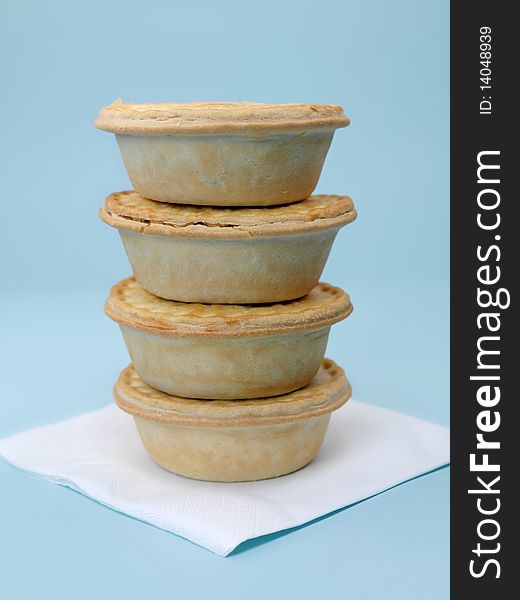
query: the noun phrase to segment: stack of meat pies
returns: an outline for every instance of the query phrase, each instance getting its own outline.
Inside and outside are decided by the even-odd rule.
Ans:
[[[353,308],[347,293],[319,280],[338,230],[357,217],[352,200],[346,196],[312,195],[335,130],[350,123],[338,105],[233,103],[127,104],[117,101],[101,110],[95,126],[115,134],[134,190],[109,195],[100,212],[101,219],[119,231],[134,274],[113,286],[104,308],[108,316],[119,324],[132,362],[121,374],[113,391],[119,408],[133,415],[144,446],[154,462],[175,473],[197,479],[228,482],[259,480],[283,475],[304,467],[315,457],[323,441],[331,414],[349,399],[352,389],[342,369],[324,356],[331,326],[349,316]]]

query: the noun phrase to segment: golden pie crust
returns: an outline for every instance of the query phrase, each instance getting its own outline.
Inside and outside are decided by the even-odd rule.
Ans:
[[[350,398],[352,390],[343,370],[330,359],[324,359],[318,372],[312,381],[305,387],[293,392],[272,398],[236,401],[188,399],[170,395],[148,386],[139,377],[131,364],[123,370],[114,388],[114,399],[121,409],[135,416],[162,423],[201,427],[227,427],[264,425],[308,419],[329,413],[339,408]]]
[[[115,133],[132,134],[170,134],[264,132],[283,130],[334,129],[347,126],[349,121],[340,106],[323,104],[269,104],[249,102],[221,102],[165,103],[124,103],[121,99],[102,108],[95,122],[96,128]]]
[[[315,195],[296,203],[258,208],[226,208],[168,204],[147,199],[133,191],[124,191],[109,195],[100,211],[100,218],[106,223],[116,228],[154,235],[170,236],[213,237],[236,238],[294,234],[339,228],[355,220],[357,215],[352,199],[348,196],[328,195]]]
[[[131,276],[113,286],[105,305],[105,312],[112,319],[122,325],[162,335],[225,337],[232,338],[316,329],[329,326],[347,317],[354,310],[349,297],[342,289],[320,282],[304,298],[280,303],[256,305],[214,304],[186,303],[163,299],[149,293]]]

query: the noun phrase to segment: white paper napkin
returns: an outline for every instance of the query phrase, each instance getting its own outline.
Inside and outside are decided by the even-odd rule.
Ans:
[[[446,428],[403,414],[350,400],[346,406],[332,415],[331,424],[323,446],[315,461],[300,471],[277,479],[247,483],[211,483],[195,481],[171,474],[153,463],[142,446],[131,417],[113,405],[60,422],[30,430],[0,440],[0,456],[14,465],[49,480],[69,487],[116,510],[184,537],[224,557],[245,540],[300,525],[338,509],[360,501],[412,478],[446,464],[449,460],[449,434]]]

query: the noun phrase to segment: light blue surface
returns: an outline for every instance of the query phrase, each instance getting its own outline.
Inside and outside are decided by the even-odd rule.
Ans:
[[[122,96],[126,100],[233,100],[333,102],[343,105],[353,124],[336,135],[317,191],[352,195],[359,209],[359,220],[340,234],[323,278],[350,291],[356,308],[353,316],[333,329],[328,355],[346,367],[357,398],[446,424],[448,419],[448,205],[449,197],[448,160],[448,1],[424,1],[221,2],[21,2],[5,3],[0,24],[0,63],[4,83],[2,95],[2,214],[0,302],[2,401],[0,405],[0,436],[96,408],[109,402],[112,383],[128,359],[117,329],[100,310],[108,287],[129,271],[117,234],[96,219],[104,195],[129,186],[112,136],[96,131],[91,124],[100,106]],[[5,598],[244,598],[332,598],[400,600],[440,600],[448,597],[448,470],[439,471],[284,536],[249,543],[225,560],[174,536],[118,514],[80,496],[0,463],[0,597]]]

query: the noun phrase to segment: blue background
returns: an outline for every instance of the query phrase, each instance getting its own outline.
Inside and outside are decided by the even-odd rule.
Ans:
[[[96,213],[107,193],[130,187],[114,139],[91,126],[99,108],[119,97],[129,101],[251,100],[273,102],[340,103],[352,121],[351,126],[337,133],[316,191],[353,196],[360,218],[340,233],[322,279],[349,290],[356,308],[353,316],[333,329],[328,354],[346,368],[358,399],[448,424],[449,28],[447,0],[404,0],[216,2],[147,1],[77,2],[11,0],[3,3],[0,27],[0,64],[4,84],[2,94],[2,213],[0,302],[2,401],[0,405],[0,436],[72,415],[110,403],[112,382],[128,359],[117,329],[101,312],[109,286],[130,272],[117,233],[100,222]],[[292,533],[247,543],[225,560],[184,540],[108,510],[87,499],[0,463],[0,596],[7,598],[116,598],[169,597],[260,598],[439,599],[448,597],[448,471],[443,469]]]

